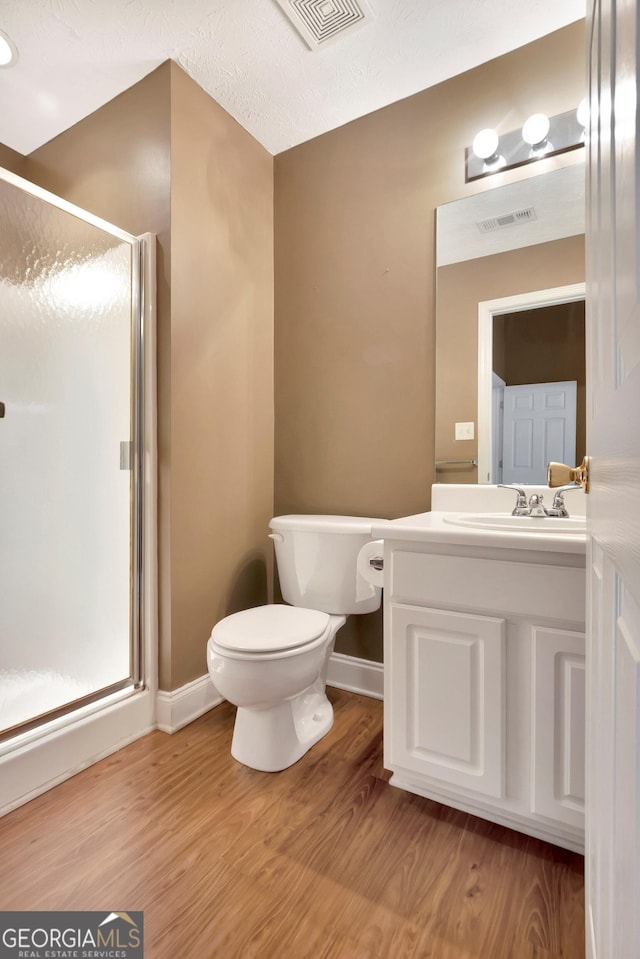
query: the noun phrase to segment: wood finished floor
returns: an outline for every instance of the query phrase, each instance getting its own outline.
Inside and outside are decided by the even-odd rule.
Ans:
[[[156,731],[0,819],[0,909],[144,910],[145,959],[414,959],[584,959],[583,860],[579,856],[392,787],[382,766],[382,703],[331,688],[336,720],[332,731],[296,765],[278,774],[261,773],[239,765],[229,755],[234,709],[225,703],[173,736]]]

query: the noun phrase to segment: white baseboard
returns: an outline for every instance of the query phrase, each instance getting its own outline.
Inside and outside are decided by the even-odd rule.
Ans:
[[[156,725],[159,730],[172,734],[224,701],[213,685],[209,673],[173,691],[158,690],[156,701]]]
[[[156,725],[159,730],[169,733],[173,733],[224,701],[211,682],[210,676],[207,674],[173,691],[158,691],[156,699]],[[383,699],[383,664],[337,653],[333,653],[330,659],[328,672],[327,685],[379,699]]]
[[[327,685],[353,692],[373,698],[382,700],[384,688],[384,671],[382,663],[362,659],[334,652],[330,658],[327,679]]]

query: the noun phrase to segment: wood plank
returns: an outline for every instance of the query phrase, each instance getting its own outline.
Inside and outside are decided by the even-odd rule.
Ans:
[[[235,711],[225,703],[171,737],[156,731],[0,819],[0,909],[144,910],[146,955],[150,959],[189,959],[196,956],[230,959],[366,959],[370,957],[456,959],[584,959],[582,857],[390,786],[382,762],[382,702],[330,689],[335,711],[334,729],[293,767],[278,774],[261,773],[234,762],[229,753]]]

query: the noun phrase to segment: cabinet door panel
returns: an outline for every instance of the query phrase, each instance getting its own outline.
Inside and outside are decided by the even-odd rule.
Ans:
[[[533,673],[533,695],[532,804],[533,812],[573,826],[584,827],[585,764],[585,634],[571,631],[534,627],[532,631]]]
[[[393,604],[391,611],[391,628],[394,644],[390,707],[393,715],[390,761],[392,768],[397,764],[409,770],[496,797],[504,796],[505,710],[505,620],[441,610]]]

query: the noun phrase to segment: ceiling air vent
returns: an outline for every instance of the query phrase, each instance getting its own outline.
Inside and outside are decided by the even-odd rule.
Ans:
[[[275,0],[287,16],[310,49],[314,50],[338,36],[363,25],[372,19],[372,14],[363,0],[294,0]]]
[[[478,229],[483,233],[489,233],[507,227],[531,221],[537,219],[536,213],[534,208],[527,208],[515,212],[477,222]]]

